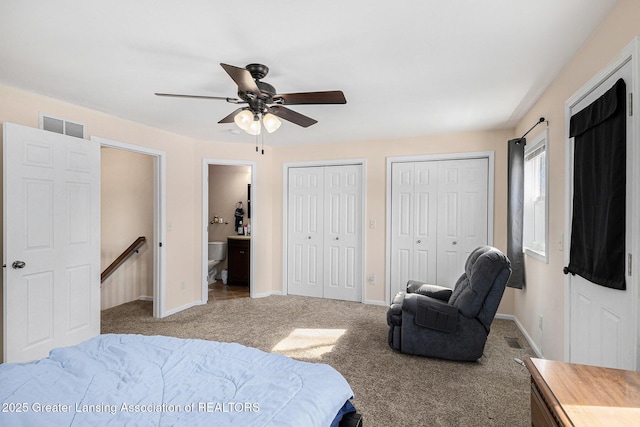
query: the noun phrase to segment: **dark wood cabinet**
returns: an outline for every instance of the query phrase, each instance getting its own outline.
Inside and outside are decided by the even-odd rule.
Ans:
[[[250,282],[250,238],[228,238],[228,285],[242,285],[249,286]]]

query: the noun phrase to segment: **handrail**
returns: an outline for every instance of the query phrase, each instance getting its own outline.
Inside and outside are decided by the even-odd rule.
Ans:
[[[139,248],[146,242],[146,237],[140,236],[121,254],[102,272],[101,277],[101,284],[125,261],[134,253],[137,253]]]

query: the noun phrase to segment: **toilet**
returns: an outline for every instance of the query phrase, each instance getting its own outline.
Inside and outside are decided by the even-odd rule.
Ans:
[[[225,259],[226,255],[227,243],[222,241],[214,241],[208,243],[208,273],[207,277],[209,285],[210,284],[216,281],[217,267],[220,262]]]

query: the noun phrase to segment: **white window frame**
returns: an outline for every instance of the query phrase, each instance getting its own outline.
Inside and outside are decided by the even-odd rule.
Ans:
[[[525,191],[523,227],[523,247],[524,253],[543,262],[548,264],[549,252],[549,235],[548,231],[549,223],[549,175],[548,171],[549,167],[549,161],[548,157],[549,147],[549,133],[547,128],[529,141],[525,147],[524,160],[525,175],[524,180]],[[539,155],[544,156],[544,165],[542,171],[544,175],[544,181],[537,191],[544,190],[544,195],[542,200],[544,204],[542,208],[544,217],[544,223],[543,240],[542,245],[536,245],[531,236],[534,232],[535,225],[531,222],[535,219],[532,210],[531,202],[527,197],[530,193],[529,186],[533,185],[531,178],[527,172],[529,162]],[[540,179],[539,175],[534,179]],[[541,149],[542,153],[538,153]]]

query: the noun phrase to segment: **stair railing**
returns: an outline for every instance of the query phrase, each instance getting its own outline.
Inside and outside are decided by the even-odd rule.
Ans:
[[[121,265],[131,256],[135,253],[138,253],[139,249],[146,241],[146,237],[140,236],[124,251],[102,272],[101,277],[101,284]]]

